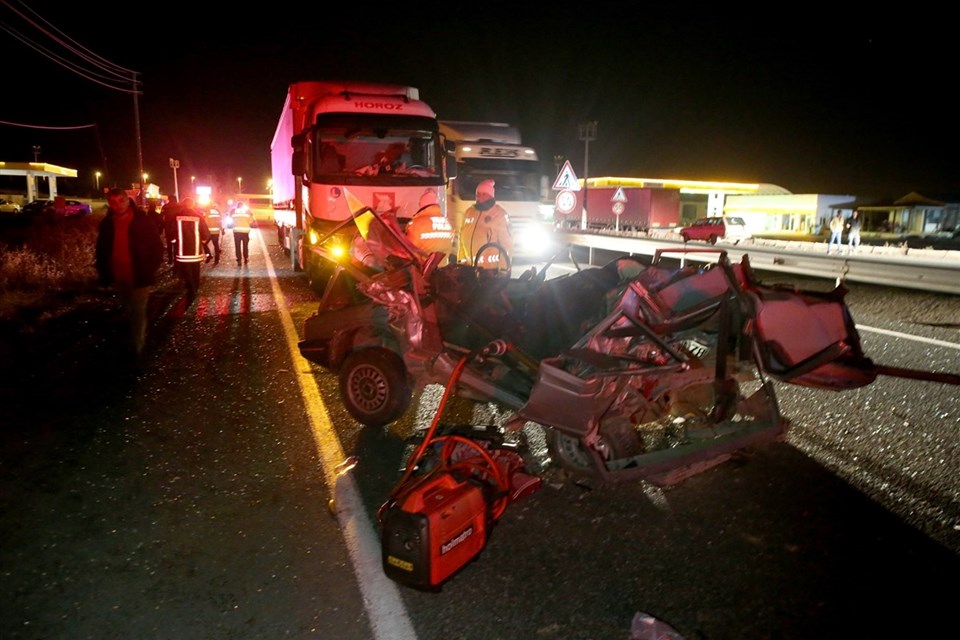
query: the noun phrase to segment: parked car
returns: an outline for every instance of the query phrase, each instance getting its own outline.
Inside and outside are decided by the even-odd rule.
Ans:
[[[14,202],[3,199],[0,199],[0,213],[5,214],[19,214],[22,209],[20,205]]]
[[[66,199],[62,200],[60,205],[61,209],[58,211],[58,201],[49,199],[39,199],[27,204],[22,209],[24,214],[43,214],[52,215],[59,214],[66,217],[78,215],[87,215],[92,213],[92,205],[75,199]]]
[[[28,215],[43,214],[47,209],[52,209],[54,202],[53,200],[45,199],[38,199],[26,204],[22,207],[22,213]]]
[[[84,215],[88,215],[92,213],[92,208],[90,204],[77,200],[67,199],[65,201],[64,216]]]
[[[697,219],[692,225],[682,228],[680,234],[684,241],[697,240],[714,244],[721,239],[732,242],[735,244],[741,240],[752,237],[750,232],[746,228],[744,221],[741,217],[726,216],[722,217],[705,217]]]

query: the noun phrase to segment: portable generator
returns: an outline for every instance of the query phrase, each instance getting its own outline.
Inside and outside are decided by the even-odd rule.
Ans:
[[[401,500],[388,507],[382,514],[382,560],[385,573],[392,580],[417,589],[430,591],[439,589],[440,585],[475,557],[485,545],[491,520],[490,505],[483,486],[477,481],[469,478],[459,479],[444,467],[438,467],[412,485]]]
[[[437,436],[440,413],[466,359],[462,358],[456,368],[441,400],[432,424],[409,459],[403,475],[377,513],[381,528],[381,551],[383,571],[394,581],[423,591],[438,591],[443,583],[477,556],[485,545],[492,525],[500,518],[510,501],[530,494],[541,487],[541,478],[525,473],[522,455],[504,443],[502,435],[496,427],[468,425],[448,426]]]

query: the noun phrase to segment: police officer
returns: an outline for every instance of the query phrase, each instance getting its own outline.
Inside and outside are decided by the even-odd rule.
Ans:
[[[441,253],[446,257],[438,266],[446,264],[453,250],[454,240],[454,232],[449,220],[445,217],[438,203],[436,190],[428,189],[419,198],[419,208],[406,225],[405,232],[407,236],[415,246],[427,255],[437,252]]]
[[[494,180],[488,179],[480,182],[476,189],[476,202],[465,213],[459,239],[459,258],[461,262],[466,262],[485,269],[498,270],[508,270],[513,250],[513,243],[508,214],[495,200]],[[482,255],[477,255],[481,248],[490,243],[500,246],[491,246],[484,250]]]
[[[249,238],[251,227],[249,207],[243,202],[238,200],[233,213],[233,235],[237,265],[248,264],[249,260]]]

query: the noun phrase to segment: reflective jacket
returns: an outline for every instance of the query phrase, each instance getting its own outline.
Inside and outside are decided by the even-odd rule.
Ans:
[[[221,230],[221,216],[219,210],[215,208],[211,208],[205,217],[209,232],[213,237],[219,234]]]
[[[250,211],[248,207],[243,207],[234,210],[233,215],[234,224],[233,229],[234,233],[249,233],[251,228],[250,215]]]
[[[436,203],[421,208],[413,217],[405,230],[413,245],[428,255],[434,252],[439,252],[448,257],[452,251],[454,243],[454,232],[449,220],[444,216],[440,207]]]
[[[470,264],[477,260],[476,266],[488,269],[499,269],[501,261],[509,260],[513,251],[513,244],[508,213],[493,199],[472,205],[465,213],[463,225],[460,230],[459,259]],[[488,248],[478,259],[477,252],[487,243],[498,243],[507,256],[501,259],[501,250],[496,247]]]
[[[176,251],[175,260],[182,263],[203,262],[206,254],[204,247],[205,243],[210,239],[210,233],[205,221],[197,211],[190,209],[181,209],[175,219],[175,225]]]

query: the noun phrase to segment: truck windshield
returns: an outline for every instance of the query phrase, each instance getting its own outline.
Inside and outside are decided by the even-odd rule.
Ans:
[[[455,182],[457,195],[462,200],[474,200],[477,185],[483,180],[490,179],[495,181],[496,200],[501,201],[523,201],[538,202],[540,198],[540,173],[538,163],[533,161],[496,159],[470,158],[458,163],[458,172]]]
[[[438,135],[434,131],[415,129],[395,129],[376,127],[353,126],[349,127],[318,127],[314,132],[311,176],[316,182],[354,183],[356,178],[374,179],[374,183],[417,183],[418,179],[442,177],[442,169]]]

